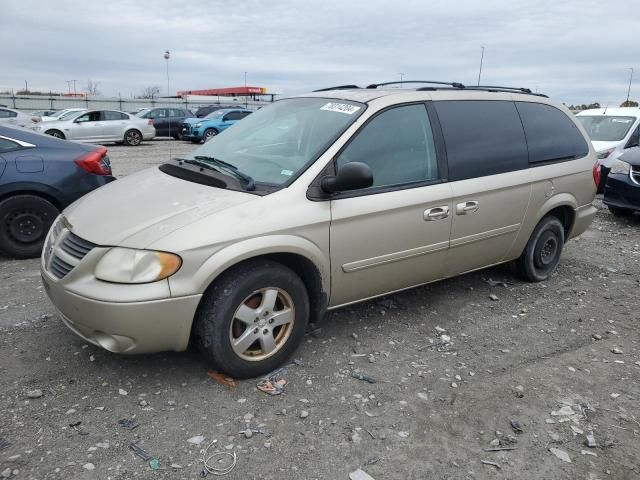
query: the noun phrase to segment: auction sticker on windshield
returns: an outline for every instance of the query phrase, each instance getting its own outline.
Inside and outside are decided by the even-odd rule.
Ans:
[[[358,106],[341,103],[328,103],[320,108],[321,110],[337,112],[343,113],[351,115],[358,111],[361,108]]]

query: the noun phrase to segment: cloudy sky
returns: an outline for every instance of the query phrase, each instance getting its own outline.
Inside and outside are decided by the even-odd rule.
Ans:
[[[481,46],[486,46],[482,78],[482,84],[524,86],[540,91],[567,103],[619,103],[626,98],[630,67],[636,68],[638,81],[633,81],[631,97],[640,100],[640,36],[637,29],[640,7],[636,0],[394,0],[328,0],[280,1],[276,0],[134,1],[0,0],[0,90],[22,89],[27,79],[29,89],[67,91],[67,80],[76,79],[78,90],[85,88],[88,79],[98,82],[101,94],[128,97],[136,95],[146,86],[157,85],[167,92],[164,50],[170,50],[170,91],[243,85],[246,70],[249,85],[264,86],[270,91],[287,95],[344,83],[366,84],[403,78],[455,81],[472,84],[477,83]]]

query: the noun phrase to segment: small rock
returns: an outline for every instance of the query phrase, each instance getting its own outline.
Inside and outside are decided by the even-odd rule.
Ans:
[[[143,399],[138,402],[140,407],[146,407],[148,404],[149,403],[145,400]]]
[[[501,351],[500,349],[501,353],[510,353],[510,349],[501,349]]]
[[[455,379],[458,381],[462,381],[462,379],[460,375],[455,375]]]
[[[250,422],[254,417],[255,416],[251,413],[248,413],[243,416],[245,422]]]
[[[171,468],[178,469],[182,469],[183,467],[184,466],[177,464],[173,463],[169,466],[171,466]]]
[[[68,415],[76,413],[76,409],[72,408],[70,409],[65,413]]]
[[[549,450],[554,455],[561,460],[568,463],[572,463],[570,457],[566,451],[554,447],[550,447]]]
[[[498,438],[495,438],[488,444],[492,447],[498,447],[500,444],[500,442]]]
[[[92,463],[87,463],[83,465],[83,468],[87,470],[93,470],[95,469],[95,465]]]
[[[272,444],[270,441],[267,441],[264,443],[264,447],[268,449],[271,448]]]
[[[7,468],[1,472],[2,477],[5,478],[10,478],[12,474],[12,472],[11,468]]]
[[[552,411],[551,414],[553,416],[562,416],[573,415],[577,413],[569,406],[565,405],[558,410],[556,411]]]
[[[589,451],[585,450],[581,450],[581,454],[584,455],[588,455],[597,457],[597,454],[594,452]]]
[[[252,438],[253,434],[253,431],[249,428],[247,428],[244,432],[244,434],[245,438],[249,439]]]
[[[548,433],[552,440],[557,442],[560,441],[560,436],[556,433],[552,432],[548,432]]]
[[[451,385],[452,388],[457,388],[458,386],[459,385],[455,382],[452,382]]]
[[[34,389],[27,392],[27,397],[31,399],[35,399],[39,398],[43,396],[43,394],[42,390],[38,389]]]
[[[595,439],[593,432],[589,432],[586,436],[585,443],[586,446],[590,448],[594,448],[598,447],[598,445]]]
[[[16,460],[20,458],[21,458],[21,456],[20,454],[16,454],[16,455],[11,456],[7,458],[8,459],[6,460],[11,462]]]
[[[610,394],[611,398],[616,399],[621,395],[618,393],[612,393]]]
[[[619,347],[615,347],[611,349],[611,352],[615,354],[622,354],[624,353]]]
[[[127,394],[129,393],[125,390],[120,388],[118,391],[119,394],[123,396],[129,395]]]
[[[359,468],[358,469],[354,471],[349,474],[349,479],[352,480],[375,480],[371,476],[364,471]]]
[[[441,327],[437,326],[436,325],[435,330],[439,333],[445,333],[446,331],[447,330]]]
[[[308,417],[309,416],[309,412],[305,410],[302,410],[300,413],[300,418],[302,418],[303,419]]]
[[[592,338],[595,340],[601,340],[603,338],[602,335],[598,334],[592,334]]]
[[[188,443],[199,445],[200,444],[204,441],[205,437],[201,435],[197,435],[197,436],[192,437],[187,440]]]
[[[358,340],[358,335],[356,333],[352,333],[351,336],[353,338],[356,340]]]
[[[400,436],[402,438],[407,438],[409,435],[409,433],[405,431],[400,431],[399,433],[398,431],[398,436]]]
[[[497,301],[499,300],[498,296],[494,294],[490,294],[489,297],[492,301]]]
[[[428,396],[427,393],[422,392],[418,392],[417,395],[420,399],[427,401],[428,400]]]
[[[177,404],[178,403],[174,400],[169,400],[168,402],[167,400],[167,405],[172,406],[176,406]]]
[[[94,355],[90,355],[89,360],[91,361],[89,362],[93,362],[95,361],[95,357]]]
[[[369,355],[368,359],[369,363],[375,363],[375,359],[374,355]]]
[[[360,435],[356,432],[354,432],[351,437],[351,441],[355,444],[359,444],[360,443],[362,439]]]

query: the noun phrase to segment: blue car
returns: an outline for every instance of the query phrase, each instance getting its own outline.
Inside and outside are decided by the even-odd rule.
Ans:
[[[105,146],[85,145],[59,139],[20,128],[0,126],[0,254],[16,258],[30,258],[39,256],[51,224],[62,210],[81,196],[113,180],[110,162]],[[68,255],[74,256],[74,252],[69,250]],[[96,216],[100,217],[100,211],[95,211]]]
[[[182,139],[189,140],[195,143],[205,142],[253,112],[249,110],[234,108],[227,108],[214,111],[203,118],[192,118],[186,119],[182,125]]]

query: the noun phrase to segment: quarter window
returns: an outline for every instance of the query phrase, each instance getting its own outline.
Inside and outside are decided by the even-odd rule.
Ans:
[[[528,153],[522,124],[514,103],[509,101],[473,101],[436,101],[434,105],[441,124],[447,152],[449,179],[453,181],[498,174],[528,168]]]
[[[0,109],[0,118],[8,118],[17,117],[17,113],[9,110]]]
[[[0,153],[7,152],[19,149],[20,145],[17,143],[5,138],[0,138]]]
[[[517,109],[520,114],[525,131],[529,154],[529,162],[533,163],[580,158],[588,154],[589,149],[583,136],[574,123],[560,110],[552,106],[538,103],[516,102]]]
[[[105,111],[104,114],[104,120],[106,121],[123,120],[128,119],[128,116],[120,112],[114,111]]]
[[[383,112],[371,120],[356,136],[336,160],[338,169],[348,162],[363,162],[371,168],[373,175],[373,188],[437,180],[438,172],[436,151],[431,127],[425,106],[421,104],[398,107]]]

